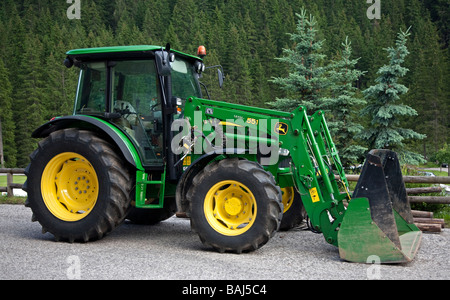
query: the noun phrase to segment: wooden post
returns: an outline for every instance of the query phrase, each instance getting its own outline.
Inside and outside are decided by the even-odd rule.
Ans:
[[[433,212],[421,211],[416,210],[412,210],[412,213],[413,217],[418,218],[434,218],[434,216]]]
[[[438,233],[442,232],[442,228],[440,224],[431,224],[419,223],[414,224],[422,231],[437,233]]]
[[[422,231],[427,232],[440,233],[445,226],[445,220],[443,219],[434,219],[434,216],[432,212],[419,211],[413,210],[412,213],[414,218],[414,222],[417,227]]]
[[[438,204],[450,204],[450,197],[446,196],[408,196],[408,199],[410,203],[419,203]]]
[[[440,228],[445,228],[445,220],[443,219],[425,218],[414,218],[414,223],[423,224],[438,224],[442,227]]]
[[[450,178],[441,176],[441,177],[421,176],[403,176],[405,184],[406,183],[417,183],[446,184],[450,184]]]
[[[7,197],[12,197],[14,196],[13,189],[12,184],[13,186],[13,174],[12,169],[11,171],[7,173]]]
[[[403,176],[403,179],[405,183],[420,183],[441,184],[450,184],[450,177],[446,177],[440,176],[441,177],[421,176]],[[346,175],[347,180],[356,182],[360,179],[360,175]],[[337,177],[336,175],[336,179],[339,179],[338,175]]]
[[[3,143],[2,134],[1,117],[0,120],[0,168],[4,168],[5,167],[4,164],[4,158]]]
[[[429,193],[438,193],[442,192],[442,188],[438,187],[424,187],[420,188],[407,188],[406,190],[408,195],[413,195]]]

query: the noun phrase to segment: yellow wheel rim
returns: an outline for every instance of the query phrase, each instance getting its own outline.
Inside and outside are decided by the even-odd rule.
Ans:
[[[282,201],[284,208],[283,214],[284,213],[286,213],[291,207],[293,203],[294,199],[294,188],[292,187],[286,187],[281,189],[282,193]]]
[[[207,221],[213,229],[223,235],[230,236],[237,236],[246,232],[251,228],[255,221],[257,213],[257,207],[255,198],[252,192],[246,186],[239,182],[231,180],[220,182],[213,186],[206,195],[204,203],[204,211]]]
[[[92,210],[97,202],[99,186],[97,175],[92,165],[87,159],[80,155],[75,153],[63,153],[54,157],[46,166],[42,175],[41,184],[41,190],[43,199],[45,204],[51,213],[60,220],[71,222],[79,221],[87,216]]]

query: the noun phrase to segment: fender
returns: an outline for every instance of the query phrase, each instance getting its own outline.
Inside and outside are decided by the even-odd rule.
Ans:
[[[136,168],[143,171],[144,170],[138,153],[135,147],[128,137],[119,129],[112,124],[96,117],[78,115],[80,116],[69,116],[56,118],[41,126],[32,133],[32,138],[45,138],[55,131],[68,128],[76,128],[94,131],[102,135],[105,135],[111,139],[120,150],[127,162]]]

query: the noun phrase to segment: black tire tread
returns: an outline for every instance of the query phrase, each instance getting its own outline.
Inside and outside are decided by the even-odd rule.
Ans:
[[[233,248],[226,245],[215,243],[207,240],[203,234],[202,230],[197,223],[197,220],[191,216],[191,225],[193,230],[199,235],[200,239],[205,245],[210,246],[222,253],[227,252],[241,253],[254,251],[260,248],[268,242],[275,234],[278,230],[280,225],[283,213],[283,208],[281,200],[281,190],[277,185],[272,175],[264,170],[258,163],[246,160],[242,160],[237,158],[232,158],[214,162],[208,165],[194,178],[193,183],[186,196],[187,199],[190,203],[191,213],[192,215],[192,203],[199,200],[195,197],[199,187],[205,179],[213,176],[222,170],[229,168],[235,169],[237,168],[247,173],[257,179],[260,183],[259,189],[263,189],[269,202],[269,210],[268,217],[270,220],[269,225],[261,232],[259,236],[244,244],[237,248]]]
[[[56,241],[85,242],[101,239],[122,223],[128,211],[131,201],[130,196],[132,179],[129,171],[123,160],[114,150],[113,146],[90,131],[80,130],[72,128],[58,131],[52,133],[46,138],[40,141],[36,150],[30,156],[31,161],[24,172],[28,177],[23,189],[29,194],[25,205],[31,208],[33,212],[32,221],[39,221],[43,228],[43,232],[49,232],[54,235]],[[45,227],[45,220],[40,220],[34,211],[36,199],[36,195],[28,193],[30,189],[29,182],[38,179],[30,178],[31,170],[42,153],[57,143],[68,142],[72,141],[85,144],[89,151],[95,153],[101,160],[108,173],[110,181],[110,197],[106,210],[100,213],[95,225],[87,231],[81,233],[64,235],[58,234],[56,228],[49,228]],[[100,181],[105,179],[99,178]]]

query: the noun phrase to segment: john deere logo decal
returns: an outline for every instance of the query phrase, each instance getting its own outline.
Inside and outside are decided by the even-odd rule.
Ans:
[[[287,135],[289,127],[288,126],[286,123],[278,122],[275,126],[275,132],[280,135]]]

